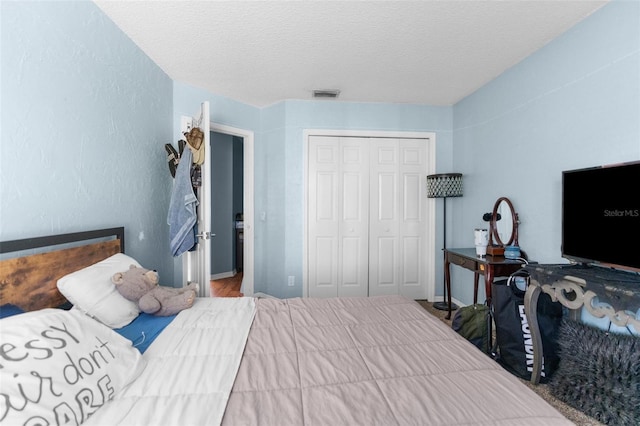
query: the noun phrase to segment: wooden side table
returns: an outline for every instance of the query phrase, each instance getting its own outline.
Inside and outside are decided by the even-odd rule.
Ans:
[[[533,344],[533,359],[531,383],[535,384],[539,383],[542,369],[542,340],[536,315],[538,298],[542,292],[549,294],[554,302],[559,302],[569,309],[574,319],[578,319],[580,310],[583,306],[593,315],[598,318],[608,317],[611,323],[620,326],[632,325],[636,330],[640,330],[640,321],[633,316],[628,315],[625,311],[636,312],[640,306],[640,274],[595,266],[573,265],[566,264],[560,265],[536,265],[527,265],[525,269],[530,275],[530,282],[525,294],[524,306]],[[593,304],[594,299],[607,305]]]
[[[475,248],[453,248],[451,249],[444,249],[444,267],[445,283],[447,290],[448,313],[446,319],[451,318],[451,298],[450,265],[453,264],[464,268],[474,272],[474,304],[477,303],[478,284],[480,275],[484,275],[485,279],[485,291],[489,304],[491,299],[491,285],[496,277],[501,277],[508,276],[521,269],[524,263],[522,260],[507,259],[503,256],[490,256],[480,257],[476,255]]]

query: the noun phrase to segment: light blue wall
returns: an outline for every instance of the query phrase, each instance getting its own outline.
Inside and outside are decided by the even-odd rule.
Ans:
[[[285,186],[285,145],[286,137],[285,132],[286,112],[285,103],[279,103],[262,111],[261,118],[261,124],[262,130],[256,140],[254,164],[255,222],[254,229],[255,233],[254,286],[255,291],[271,294],[277,297],[287,291],[286,280],[285,236],[283,232],[286,225],[284,217],[287,207]]]
[[[207,100],[210,104],[210,120],[215,123],[254,132],[255,154],[257,158],[259,149],[260,129],[260,121],[261,109],[221,96],[213,94],[207,91],[178,81],[173,81],[173,136],[172,143],[177,146],[177,142],[180,138],[180,122],[181,116],[194,116],[199,110],[201,103]],[[182,258],[175,258],[173,262],[174,270],[174,283],[178,284],[182,282]],[[257,236],[259,232],[259,224],[256,224],[254,231]],[[259,181],[257,174],[255,181]]]
[[[4,240],[119,226],[126,226],[126,251],[145,265],[158,270],[163,283],[172,277],[173,269],[168,246],[168,231],[166,220],[171,180],[163,147],[172,135],[172,81],[117,28],[93,3],[88,1],[52,2],[11,2],[1,1],[1,59],[0,222],[0,240]]]
[[[234,220],[235,218],[235,214],[243,212],[244,208],[244,199],[243,201],[244,193],[243,189],[244,181],[244,153],[243,138],[235,136],[233,138],[233,206]]]
[[[216,235],[211,241],[211,274],[213,275],[231,272],[235,269],[233,243],[235,237],[233,203],[233,136],[215,132],[211,132],[211,148],[208,156],[211,162],[211,232]]]
[[[255,290],[283,297],[302,295],[303,191],[303,129],[427,131],[436,132],[437,171],[465,173],[465,196],[448,200],[448,246],[471,246],[472,228],[485,225],[480,218],[500,195],[511,197],[521,216],[521,244],[533,259],[543,262],[560,262],[560,172],[565,169],[640,159],[640,11],[638,2],[616,0],[455,106],[448,107],[308,101],[288,101],[260,109],[171,80],[90,2],[0,2],[2,26],[2,121],[0,153],[0,240],[110,226],[127,226],[127,251],[146,265],[159,269],[162,281],[173,274],[173,284],[181,283],[182,263],[169,257],[166,218],[171,186],[163,144],[178,142],[180,115],[193,115],[203,100],[211,102],[211,121],[255,132]],[[454,269],[453,296],[468,304],[471,300],[471,275]],[[439,247],[442,240],[441,202],[436,208]],[[288,274],[296,277],[296,287],[285,285]],[[436,287],[440,292],[441,264],[436,272]]]
[[[180,115],[192,115],[197,105],[206,100],[211,102],[211,121],[255,132],[254,163],[255,224],[254,229],[254,290],[282,298],[302,296],[304,184],[303,132],[307,129],[368,130],[391,131],[423,131],[436,132],[436,147],[439,171],[449,171],[452,160],[452,107],[436,107],[420,105],[405,105],[312,101],[284,101],[260,110],[182,83],[174,82],[174,131],[179,134]],[[180,281],[181,265],[176,261],[176,282]],[[287,278],[294,275],[296,285],[292,287],[287,286]],[[441,240],[441,231],[437,232],[438,245]],[[437,273],[441,276],[441,264]]]
[[[229,274],[236,269],[236,240],[235,217],[237,213],[241,213],[243,209],[243,142],[242,138],[216,132],[211,132],[211,152],[209,156],[211,160],[211,203],[212,221],[211,232],[216,235],[211,241],[211,275]]]
[[[561,256],[561,174],[564,170],[640,159],[640,3],[636,1],[613,1],[546,46],[470,96],[455,105],[453,129],[454,151],[454,169],[464,174],[465,195],[448,203],[454,213],[452,246],[472,246],[473,228],[488,225],[480,219],[483,213],[491,210],[494,202],[500,196],[509,196],[521,217],[520,244],[532,259],[542,263],[563,263]],[[467,303],[472,303],[472,274],[459,268],[453,268],[453,296]],[[484,301],[484,291],[479,298]]]
[[[205,90],[174,80],[173,87],[174,131],[176,143],[180,136],[180,116],[191,116],[195,114],[203,101],[210,101],[210,113],[211,121],[216,123],[256,132],[260,130],[260,109],[219,95],[213,94]]]
[[[256,171],[260,170],[261,179],[256,175],[256,221],[260,221],[264,211],[266,218],[262,223],[262,247],[256,247],[256,263],[260,264],[260,275],[256,266],[256,290],[279,297],[302,296],[302,280],[304,224],[304,146],[303,133],[305,129],[366,130],[387,131],[421,131],[436,132],[437,170],[449,171],[451,160],[451,144],[452,108],[414,105],[336,102],[326,101],[287,101],[265,109],[263,113],[260,155],[256,146]],[[296,286],[287,287],[287,278],[294,275]]]

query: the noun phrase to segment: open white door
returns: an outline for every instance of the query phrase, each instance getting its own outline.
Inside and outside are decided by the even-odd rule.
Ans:
[[[200,285],[199,297],[210,297],[211,246],[211,239],[212,235],[210,231],[211,216],[210,199],[210,190],[209,186],[211,173],[210,148],[210,111],[209,102],[205,101],[201,105],[200,111],[192,118],[192,126],[200,128],[204,134],[205,159],[201,166],[201,186],[195,191],[199,202],[197,209],[197,242],[195,250],[187,252],[183,257],[183,273],[184,281],[188,283],[194,282]],[[186,132],[187,129],[180,129]]]

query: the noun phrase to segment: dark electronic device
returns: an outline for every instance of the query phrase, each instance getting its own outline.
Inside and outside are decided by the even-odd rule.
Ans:
[[[587,265],[592,264],[634,271],[640,271],[640,211],[640,161],[627,163],[564,171],[562,182],[562,256],[575,263]]]

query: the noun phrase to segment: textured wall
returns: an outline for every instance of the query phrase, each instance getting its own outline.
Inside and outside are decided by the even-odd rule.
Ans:
[[[501,194],[511,197],[522,218],[521,244],[538,261],[559,261],[560,171],[566,169],[640,158],[640,3],[616,0],[452,108],[436,108],[427,106],[288,101],[261,110],[169,79],[89,1],[55,2],[0,2],[2,21],[0,181],[0,240],[102,227],[124,225],[127,229],[127,250],[144,264],[159,270],[164,281],[180,282],[182,265],[169,256],[166,217],[172,183],[167,168],[163,144],[177,141],[180,115],[192,115],[204,99],[211,102],[211,121],[255,131],[255,290],[283,297],[302,295],[303,192],[302,131],[307,128],[374,130],[435,131],[437,135],[437,172],[457,171],[465,174],[465,196],[448,201],[449,246],[471,246],[471,229],[484,225],[480,218]],[[471,302],[470,277],[456,270],[453,295],[464,302]],[[296,287],[286,286],[288,275],[296,276]],[[439,268],[435,286],[439,290],[443,271]]]
[[[303,295],[304,193],[304,142],[303,133],[305,129],[436,132],[437,172],[450,172],[452,145],[451,141],[452,107],[439,107],[416,105],[313,101],[291,101],[284,102],[262,110],[262,129],[260,143],[256,143],[255,157],[256,205],[256,269],[255,290],[279,297],[294,297]],[[439,225],[435,247],[441,247],[442,229]],[[287,276],[295,276],[295,285],[290,288],[287,284]],[[441,264],[436,262],[439,269],[436,275],[441,274]],[[441,217],[438,213],[437,224],[441,224]]]
[[[258,109],[180,82],[174,82],[174,131],[178,135],[180,115],[192,115],[203,100],[211,101],[211,121],[255,132],[254,163],[254,200],[255,204],[254,241],[254,291],[266,293],[278,297],[291,297],[302,296],[304,199],[303,130],[308,129],[378,130],[387,131],[435,131],[437,135],[436,147],[438,162],[437,171],[450,171],[452,146],[451,141],[452,107],[435,107],[420,105],[403,105],[313,101],[286,101],[262,109]],[[288,287],[287,276],[295,276],[295,286]],[[176,280],[182,270],[182,265],[176,262]],[[437,246],[441,245],[442,235],[438,226]],[[438,274],[443,276],[440,268]]]
[[[561,172],[565,170],[640,159],[640,3],[635,1],[613,1],[454,107],[454,163],[457,171],[465,174],[465,195],[450,204],[455,214],[452,245],[472,246],[473,228],[488,224],[482,221],[482,214],[490,210],[498,196],[510,197],[522,220],[519,237],[520,245],[532,259],[544,263],[561,263]],[[468,303],[472,300],[472,275],[458,268],[453,268],[453,295]]]
[[[215,132],[211,132],[211,146],[209,158],[211,159],[211,232],[216,235],[211,240],[211,275],[222,274],[232,272],[235,268],[235,261],[234,244],[235,232],[233,228],[234,221],[233,202],[233,136]]]
[[[0,179],[0,240],[124,225],[126,229],[127,251],[144,265],[159,270],[162,283],[170,284],[173,273],[173,263],[169,252],[166,220],[171,184],[163,146],[172,136],[172,81],[117,28],[93,3],[88,1],[54,2],[2,2],[1,7],[1,41],[2,45]]]
[[[193,116],[199,109],[202,101],[210,101],[210,118],[212,122],[254,132],[255,146],[260,145],[260,117],[261,111],[257,108],[239,102],[219,95],[212,94],[199,88],[182,83],[174,80],[173,89],[173,100],[174,104],[173,123],[174,145],[180,136],[180,116]],[[183,271],[181,258],[174,261],[174,281],[179,282],[182,278]],[[257,236],[260,224],[255,223],[255,231]],[[256,280],[260,271],[256,270]],[[259,180],[256,175],[256,182]]]

